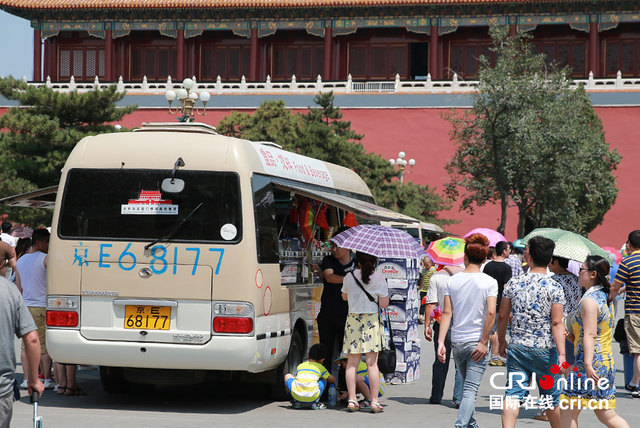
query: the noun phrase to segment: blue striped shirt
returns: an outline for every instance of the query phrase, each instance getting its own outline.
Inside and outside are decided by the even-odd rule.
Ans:
[[[616,275],[615,280],[620,282],[626,285],[625,314],[640,314],[640,250],[638,250],[623,259],[620,264]]]

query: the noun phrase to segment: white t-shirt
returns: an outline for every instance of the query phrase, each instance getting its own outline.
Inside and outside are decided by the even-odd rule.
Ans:
[[[349,313],[359,314],[370,313],[378,313],[378,306],[377,302],[379,297],[388,297],[388,286],[384,277],[376,271],[370,276],[368,285],[362,279],[360,268],[352,272],[357,278],[366,290],[376,301],[372,303],[367,296],[358,285],[350,273],[344,277],[341,292],[348,294],[348,303]]]
[[[450,276],[448,272],[441,270],[433,274],[430,279],[429,286],[426,297],[426,303],[428,304],[437,303],[437,307],[444,308],[444,290],[449,282]]]
[[[23,297],[26,304],[31,307],[46,307],[46,269],[44,265],[44,260],[47,254],[39,252],[24,254],[17,262],[17,269],[19,273],[23,290]]]
[[[451,340],[456,343],[475,342],[480,340],[482,333],[484,320],[487,310],[487,296],[498,297],[498,285],[495,279],[484,273],[470,273],[460,272],[450,277],[449,281],[444,290],[444,295],[450,295],[453,309],[453,324],[451,332]]]
[[[18,239],[18,238],[6,233],[1,233],[0,235],[0,239],[4,242],[5,242],[11,246],[14,247],[16,246]]]

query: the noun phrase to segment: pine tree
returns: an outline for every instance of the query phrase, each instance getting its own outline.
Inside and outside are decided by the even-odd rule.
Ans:
[[[17,100],[20,106],[10,108],[8,112],[0,117],[0,149],[3,154],[0,166],[0,197],[58,184],[60,172],[69,154],[77,142],[86,136],[109,132],[116,132],[116,128],[110,124],[118,121],[127,114],[135,110],[138,106],[117,107],[116,103],[124,97],[124,93],[118,93],[115,86],[101,90],[97,89],[83,93],[73,92],[66,93],[54,91],[45,87],[34,87],[13,78],[0,78],[0,94],[10,100]],[[50,224],[51,212],[35,214],[16,209],[7,209],[12,219],[21,218],[24,222],[30,218],[36,223]]]

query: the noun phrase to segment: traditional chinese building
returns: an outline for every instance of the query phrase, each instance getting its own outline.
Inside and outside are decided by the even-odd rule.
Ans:
[[[87,80],[115,81],[120,76],[126,81],[140,81],[145,75],[149,81],[165,81],[170,74],[176,81],[192,75],[200,81],[215,80],[219,75],[223,81],[237,81],[244,75],[248,81],[287,80],[294,74],[298,81],[313,80],[320,74],[323,80],[346,80],[348,74],[355,80],[393,80],[397,74],[402,80],[425,79],[429,73],[433,80],[451,78],[454,72],[468,80],[477,75],[479,54],[487,53],[490,45],[488,26],[494,24],[509,26],[511,31],[532,30],[536,47],[550,59],[571,66],[574,77],[587,77],[591,70],[595,77],[614,76],[620,70],[624,76],[640,75],[640,17],[638,1],[523,0],[130,0],[0,0],[0,8],[30,20],[34,31],[34,82],[50,76],[52,81]]]

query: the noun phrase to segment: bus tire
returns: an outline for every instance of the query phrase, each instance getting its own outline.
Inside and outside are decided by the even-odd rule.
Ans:
[[[302,336],[298,330],[294,329],[292,336],[290,347],[287,357],[283,363],[275,370],[275,378],[272,382],[271,394],[273,399],[280,401],[289,400],[289,393],[285,386],[284,377],[288,372],[293,374],[298,365],[303,362],[304,358],[303,354],[305,349]]]
[[[120,394],[128,392],[132,386],[124,377],[124,369],[120,367],[114,367],[100,366],[100,378],[103,388],[107,393],[114,394]]]

